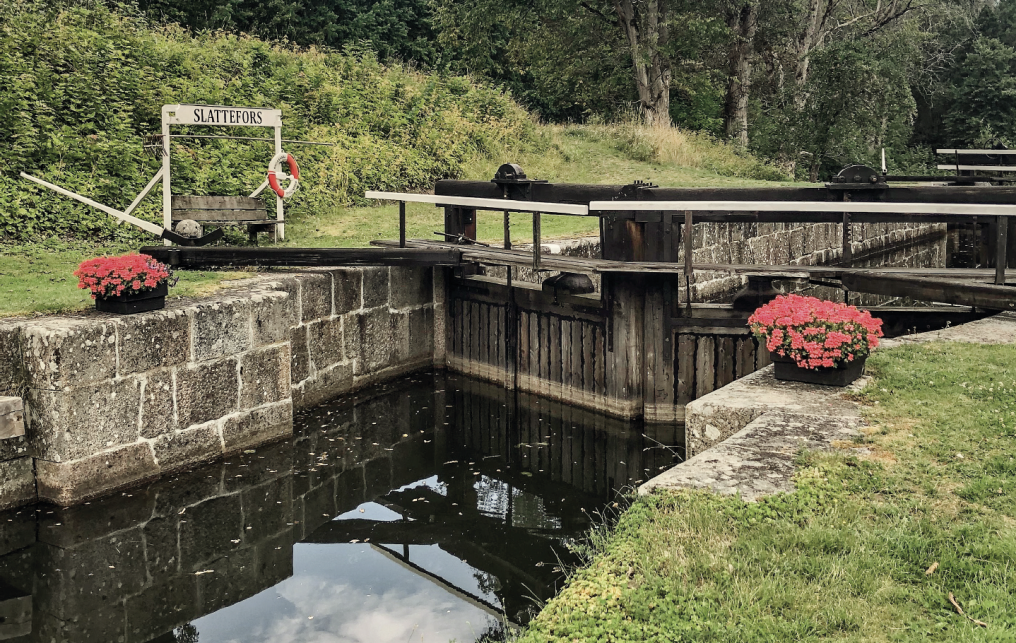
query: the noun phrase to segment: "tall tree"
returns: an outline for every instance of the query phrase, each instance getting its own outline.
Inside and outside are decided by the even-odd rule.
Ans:
[[[840,36],[844,39],[867,39],[886,28],[899,24],[906,16],[922,7],[922,0],[861,0],[804,0],[801,22],[796,41],[796,68],[795,79],[798,86],[802,86],[807,82],[813,53]]]
[[[669,43],[669,19],[666,0],[614,0],[614,8],[618,18],[618,24],[626,36],[632,60],[635,82],[641,110],[648,125],[659,126],[670,126],[670,109],[671,61],[667,51]]]
[[[611,103],[615,113],[626,103],[636,103],[648,124],[671,124],[671,97],[677,69],[684,91],[701,86],[700,80],[711,75],[712,66],[701,63],[703,58],[712,55],[707,51],[718,41],[723,24],[722,15],[702,11],[702,0],[536,0],[526,3],[505,3],[498,0],[476,0],[466,3],[455,0],[434,0],[437,27],[445,47],[462,52],[459,64],[501,80],[518,80],[528,74],[547,74],[545,83],[591,96],[590,82],[604,82],[595,78],[571,76],[580,63],[601,78],[609,78],[610,96],[600,95],[601,104]],[[615,82],[622,67],[628,76],[628,88],[619,92]],[[548,66],[538,71],[536,62],[554,60],[558,69]],[[562,43],[570,43],[578,48],[562,49]]]
[[[748,108],[752,79],[752,67],[759,14],[759,0],[749,0],[745,2],[738,1],[726,7],[726,23],[732,36],[728,56],[728,87],[725,108],[725,128],[727,137],[736,142],[743,148],[748,147]]]

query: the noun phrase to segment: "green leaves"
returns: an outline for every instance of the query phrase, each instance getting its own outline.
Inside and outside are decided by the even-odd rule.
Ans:
[[[438,77],[380,63],[373,53],[328,53],[313,49],[301,51],[247,37],[218,32],[192,35],[177,27],[153,29],[137,18],[113,11],[101,4],[56,6],[36,0],[17,5],[0,1],[0,140],[10,143],[0,147],[0,240],[32,240],[44,235],[141,238],[143,234],[115,224],[113,218],[20,179],[17,172],[26,171],[113,207],[125,208],[159,168],[159,162],[142,154],[142,137],[159,131],[162,104],[183,103],[270,106],[283,109],[286,138],[336,143],[336,147],[291,146],[303,169],[303,187],[287,205],[291,217],[361,200],[365,189],[428,189],[436,179],[457,176],[475,156],[543,146],[529,115],[507,96],[464,77]],[[273,147],[266,143],[213,140],[174,139],[173,144],[173,190],[175,194],[248,194],[263,181]],[[260,137],[271,135],[262,128],[221,130],[175,128],[174,134],[229,134]],[[161,223],[161,203],[152,196],[139,207],[138,215]]]

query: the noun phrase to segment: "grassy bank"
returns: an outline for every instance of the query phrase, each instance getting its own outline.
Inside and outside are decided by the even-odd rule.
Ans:
[[[521,165],[529,177],[558,182],[600,184],[626,184],[641,180],[669,187],[737,187],[777,185],[782,183],[752,177],[783,178],[779,171],[749,156],[742,156],[729,147],[701,136],[675,129],[656,130],[626,123],[611,125],[539,126],[548,143],[546,148],[536,151],[519,151],[506,157],[479,156],[465,168],[460,178],[489,181],[501,163],[510,161]],[[364,246],[374,239],[398,237],[398,206],[390,204],[377,207],[339,207],[297,211],[287,226],[287,246],[346,247]],[[551,239],[598,234],[598,221],[590,219],[547,215],[541,220],[543,239]],[[422,204],[407,204],[408,237],[437,239],[433,232],[443,229],[443,212],[436,207]],[[480,213],[478,221],[478,238],[488,242],[499,242],[503,236],[503,222],[500,213]],[[512,234],[517,243],[531,240],[531,218],[518,213],[513,218]]]
[[[82,261],[99,255],[122,254],[135,249],[128,245],[71,243],[57,242],[27,245],[0,247],[0,317],[74,312],[95,306],[87,290],[77,289],[77,279],[71,274]],[[171,297],[198,296],[211,293],[235,280],[253,276],[250,272],[232,271],[177,271],[178,283],[170,292]]]
[[[703,139],[692,139],[682,157],[678,157],[679,148],[672,134],[660,134],[659,154],[645,159],[634,158],[626,143],[625,130],[637,133],[640,128],[618,126],[539,126],[549,145],[540,152],[520,153],[506,158],[520,162],[530,177],[566,182],[621,184],[639,179],[667,186],[724,186],[774,185],[768,181],[718,174],[714,168],[726,164],[728,174],[752,173],[758,161],[735,154],[728,148]],[[91,306],[91,299],[76,287],[76,281],[70,274],[82,260],[93,256],[126,252],[156,241],[128,233],[129,240],[90,242],[52,238],[35,243],[0,245],[0,316],[77,311]],[[287,218],[287,239],[280,244],[291,247],[361,247],[376,239],[398,238],[397,206],[390,204],[373,207],[342,206],[292,209]],[[598,221],[587,218],[544,216],[541,231],[545,240],[598,234]],[[408,237],[437,239],[433,232],[443,230],[443,211],[425,204],[407,204]],[[250,273],[236,272],[179,272],[181,280],[173,295],[201,294]],[[477,234],[483,241],[500,242],[504,231],[500,214],[480,213]],[[461,176],[489,181],[503,159],[479,155]],[[520,214],[513,217],[513,239],[520,244],[531,239],[531,218]],[[240,234],[233,241],[245,242]]]
[[[522,639],[527,642],[554,641],[1008,641],[1016,637],[1016,453],[1016,347],[957,344],[931,344],[880,351],[868,361],[876,378],[863,394],[872,426],[863,440],[866,455],[803,454],[795,491],[753,504],[703,493],[670,493],[637,500],[611,532],[595,535],[593,563],[575,573],[566,589],[543,610]],[[951,594],[965,612],[965,617],[948,601]]]
[[[301,146],[293,150],[301,165],[301,189],[287,203],[287,246],[351,247],[398,235],[395,206],[365,207],[364,190],[428,191],[439,178],[491,179],[501,162],[520,162],[531,178],[588,183],[629,183],[639,178],[663,185],[747,185],[786,178],[780,170],[703,136],[677,130],[652,130],[633,123],[561,127],[541,125],[507,93],[472,78],[379,63],[372,55],[297,48],[224,32],[192,34],[178,27],[153,24],[127,5],[30,1],[0,5],[0,141],[0,193],[0,315],[71,311],[90,305],[68,274],[81,259],[152,243],[151,237],[102,213],[19,178],[23,170],[116,208],[125,209],[161,164],[141,151],[146,135],[159,131],[161,105],[179,103],[270,106],[282,109],[286,138],[331,143],[331,147]],[[179,138],[171,141],[174,194],[219,195],[248,194],[262,181],[272,149],[264,142]],[[597,222],[578,218],[545,217],[544,239],[597,233]],[[432,238],[442,226],[441,210],[421,205],[409,208],[410,237]],[[196,293],[221,281],[221,274],[184,275],[179,293]],[[161,224],[161,201],[150,195],[133,214]],[[497,214],[480,218],[480,237],[500,240],[502,225]],[[529,223],[518,215],[513,237],[529,239]],[[228,135],[266,137],[265,130],[240,127]],[[174,133],[223,134],[221,129],[178,130]]]

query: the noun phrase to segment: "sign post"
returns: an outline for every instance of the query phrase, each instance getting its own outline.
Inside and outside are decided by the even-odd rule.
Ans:
[[[172,230],[172,201],[170,145],[171,138],[170,125],[245,127],[273,127],[274,131],[275,154],[282,153],[282,111],[277,109],[219,106],[178,104],[162,106],[163,180],[163,207],[164,227]],[[283,199],[276,194],[277,228],[279,239],[284,239],[284,210]],[[267,179],[249,196],[256,197],[268,187]],[[171,245],[168,239],[164,244]]]

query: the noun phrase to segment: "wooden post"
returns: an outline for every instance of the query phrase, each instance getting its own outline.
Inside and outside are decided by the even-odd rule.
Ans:
[[[995,285],[1005,285],[1007,262],[1008,229],[1009,225],[1008,217],[998,216],[996,220],[997,235],[996,240],[996,264]]]
[[[684,242],[685,249],[684,266],[684,272],[686,280],[686,284],[687,306],[690,311],[692,303],[691,281],[693,274],[693,211],[686,211],[685,216],[684,233],[685,237]]]
[[[539,212],[533,212],[533,267],[534,271],[540,271],[541,240],[541,216]]]
[[[843,212],[842,247],[842,262],[845,267],[851,267],[852,263],[852,240],[851,217],[849,212]]]
[[[445,206],[445,228],[444,232],[451,237],[457,237],[462,234],[465,238],[476,240],[476,211],[472,209],[464,208],[456,206]]]
[[[504,214],[504,222],[503,226],[504,232],[504,240],[503,247],[506,249],[512,249],[510,226],[510,212],[506,211],[502,214]]]
[[[399,204],[400,246],[402,248],[406,247],[406,201],[400,201]]]
[[[612,279],[602,285],[605,290],[609,288],[609,296],[614,303],[607,312],[613,335],[613,350],[607,354],[605,377],[607,404],[615,414],[631,417],[642,414],[644,410],[643,379],[645,348],[644,342],[645,284],[642,278],[636,275],[625,275],[623,280],[614,275]]]

